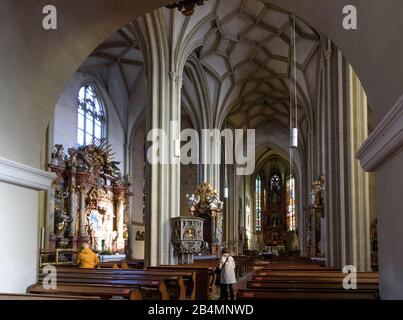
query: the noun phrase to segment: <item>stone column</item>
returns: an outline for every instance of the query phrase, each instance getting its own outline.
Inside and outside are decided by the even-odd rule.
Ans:
[[[149,154],[148,155],[147,179],[146,229],[145,264],[149,266],[170,265],[176,264],[171,237],[170,218],[180,217],[180,160],[176,157],[174,148],[175,142],[180,140],[181,105],[182,75],[185,61],[184,52],[180,47],[183,43],[177,40],[178,34],[176,33],[179,21],[176,12],[172,12],[168,18],[168,27],[162,10],[156,10],[136,20],[141,34],[140,40],[147,63],[148,85],[147,125]],[[166,139],[159,139],[158,134],[162,132],[166,133]],[[150,147],[158,145],[158,153]]]
[[[370,230],[370,205],[369,196],[370,192],[369,183],[369,174],[363,171],[358,160],[356,158],[357,151],[368,136],[368,109],[367,98],[363,88],[351,65],[348,69],[349,75],[350,100],[349,103],[349,123],[348,130],[350,138],[350,168],[351,172],[350,177],[351,184],[350,199],[351,210],[349,219],[351,227],[351,232],[352,245],[350,245],[350,263],[354,265],[358,271],[371,271],[371,265]]]
[[[357,150],[367,134],[367,121],[366,114],[367,104],[364,92],[356,77],[352,75],[351,67],[346,61],[342,53],[329,42],[326,54],[326,59],[323,78],[324,86],[322,94],[324,98],[322,106],[324,126],[322,127],[324,142],[320,151],[324,158],[324,174],[327,180],[326,184],[324,201],[325,205],[326,241],[326,258],[327,266],[341,268],[347,265],[354,265],[360,271],[369,270],[370,266],[369,209],[368,190],[368,178],[359,167],[359,163],[354,159]]]

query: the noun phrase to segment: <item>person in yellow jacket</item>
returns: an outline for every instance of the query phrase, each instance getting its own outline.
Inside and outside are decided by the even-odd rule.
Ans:
[[[90,269],[94,269],[99,263],[99,259],[97,255],[92,251],[88,243],[86,243],[82,245],[83,249],[82,250],[79,254],[77,262],[79,268]]]

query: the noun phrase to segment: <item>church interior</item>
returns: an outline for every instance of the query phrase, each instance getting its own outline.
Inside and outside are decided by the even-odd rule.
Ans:
[[[403,300],[402,210],[403,164],[403,44],[396,41],[403,29],[403,3],[388,1],[366,4],[366,0],[351,0],[358,12],[358,30],[343,29],[343,0],[238,0],[136,1],[82,0],[77,7],[64,0],[53,0],[58,13],[58,30],[41,30],[43,15],[30,12],[42,12],[43,1],[0,1],[1,30],[0,35],[0,238],[3,245],[0,262],[0,299],[81,300],[120,298],[134,300],[216,300],[220,297],[216,268],[224,247],[234,259],[237,282],[234,286],[236,300],[320,299],[325,300]],[[85,244],[98,256],[99,264],[93,269],[77,268],[77,260]],[[155,129],[167,133],[157,137]],[[235,150],[235,158],[228,155]]]

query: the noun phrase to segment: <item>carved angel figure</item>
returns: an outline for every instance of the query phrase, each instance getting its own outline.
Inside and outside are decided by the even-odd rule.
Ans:
[[[218,196],[216,194],[212,194],[212,195],[207,196],[207,201],[209,205],[209,208],[216,209],[223,209],[223,202],[219,200]]]
[[[60,159],[60,160],[64,158],[64,149],[63,145],[57,144],[54,147],[54,152],[52,154],[52,158],[55,159]]]
[[[71,148],[67,150],[70,157],[69,161],[68,162],[68,166],[71,168],[76,168],[78,164],[78,158],[77,151]]]
[[[194,210],[195,206],[200,202],[200,197],[198,194],[197,196],[193,194],[189,195],[188,193],[186,196],[187,202],[188,200],[189,208],[192,210]]]

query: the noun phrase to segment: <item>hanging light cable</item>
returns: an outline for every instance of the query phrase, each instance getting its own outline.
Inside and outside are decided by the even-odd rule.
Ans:
[[[224,195],[223,194],[224,199],[228,199],[229,197],[228,177],[228,166],[225,160],[224,162]],[[225,120],[225,129],[229,128],[228,127],[227,120]],[[225,150],[225,157],[226,155],[226,148]]]
[[[294,105],[290,106],[291,111],[293,106],[294,108],[295,123],[293,123],[293,116],[292,112],[290,112],[291,118],[291,148],[297,148],[298,146],[298,108],[297,85],[297,62],[296,57],[297,59],[296,48],[296,18],[294,14],[293,18],[292,39],[293,55],[292,62],[294,81],[294,93],[293,97],[294,99],[293,104]],[[291,91],[290,94],[291,96]]]

